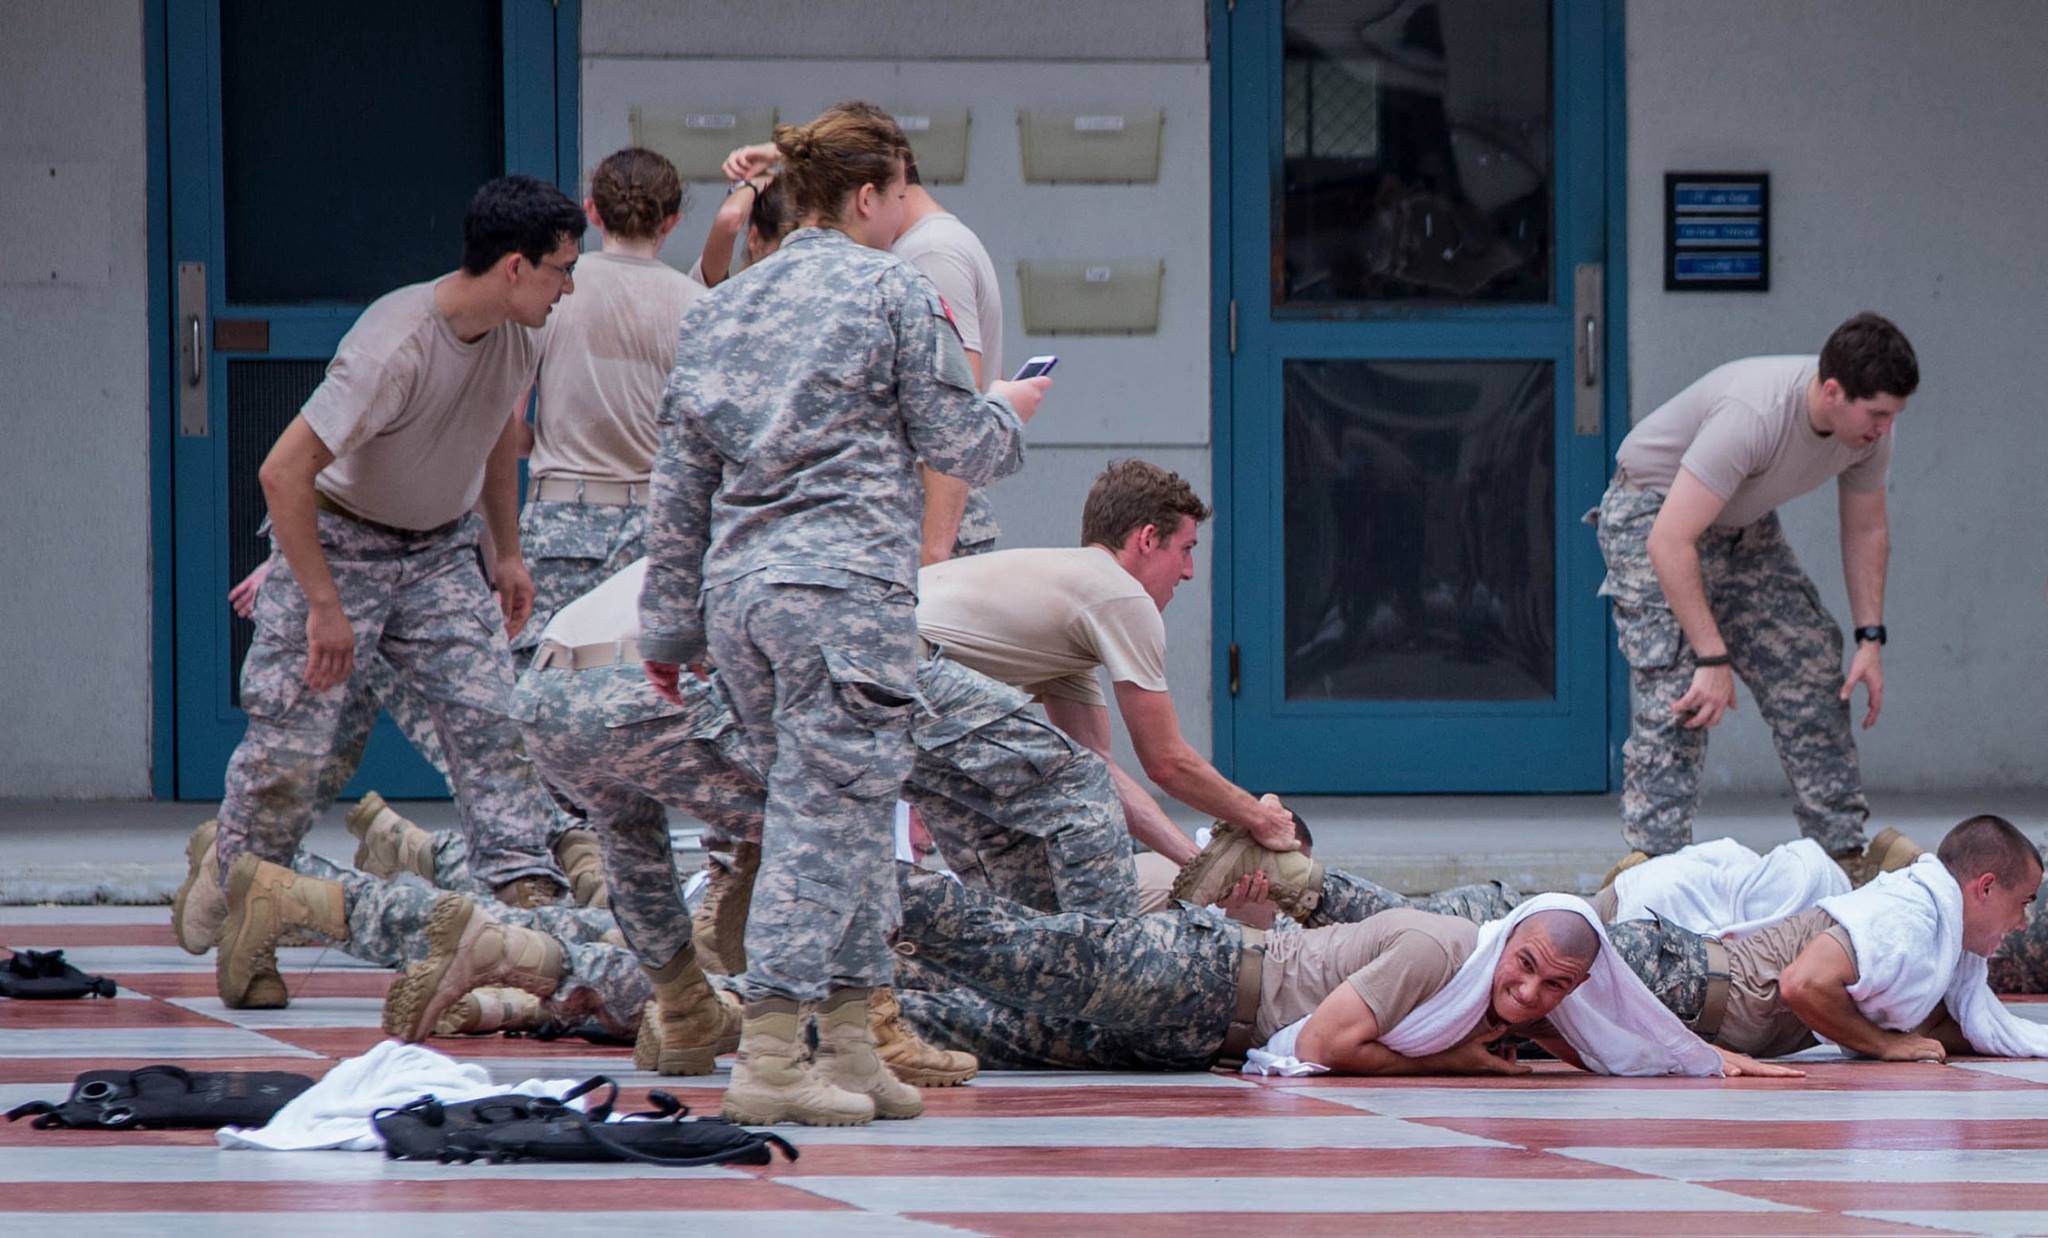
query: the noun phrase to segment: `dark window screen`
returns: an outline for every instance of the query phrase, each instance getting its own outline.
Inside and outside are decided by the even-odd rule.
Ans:
[[[504,168],[500,0],[352,0],[348,4],[221,0],[223,170],[228,300],[242,304],[365,303],[386,292],[452,270],[460,260],[462,210],[476,187]]]
[[[267,558],[270,551],[268,540],[257,533],[268,512],[259,478],[259,468],[276,440],[323,378],[327,363],[315,360],[263,361],[234,359],[227,363],[227,397],[229,505],[228,553],[230,582],[239,582]],[[233,703],[239,706],[239,675],[254,635],[254,623],[234,616],[230,621],[231,663],[228,685]]]

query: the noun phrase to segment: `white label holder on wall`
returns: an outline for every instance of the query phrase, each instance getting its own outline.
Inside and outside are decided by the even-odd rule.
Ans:
[[[1157,332],[1165,263],[1161,258],[1112,261],[1020,261],[1017,269],[1024,331],[1030,335],[1079,334],[1147,334]]]
[[[906,137],[916,158],[922,182],[927,185],[959,184],[966,180],[971,114],[966,107],[942,108],[912,107],[892,108],[891,113]]]

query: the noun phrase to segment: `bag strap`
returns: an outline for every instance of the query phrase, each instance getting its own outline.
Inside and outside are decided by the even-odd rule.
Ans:
[[[631,1147],[604,1130],[603,1122],[593,1122],[581,1112],[569,1110],[562,1116],[598,1146],[626,1160],[663,1167],[693,1167],[723,1163],[748,1150],[749,1145],[728,1148],[702,1155],[686,1157],[663,1156]],[[764,1145],[779,1147],[790,1162],[797,1159],[797,1150],[779,1135],[749,1132]]]

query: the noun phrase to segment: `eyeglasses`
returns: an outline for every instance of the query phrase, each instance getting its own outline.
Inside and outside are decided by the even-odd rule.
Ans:
[[[544,259],[536,264],[557,273],[566,282],[574,279],[576,262],[572,261],[566,265],[558,266]]]

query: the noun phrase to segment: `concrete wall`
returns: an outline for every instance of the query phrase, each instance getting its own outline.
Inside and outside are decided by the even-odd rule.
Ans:
[[[2039,528],[2045,443],[2040,418],[2041,299],[2048,271],[2039,217],[2048,186],[2039,137],[2048,126],[2048,81],[2040,73],[2040,48],[2048,42],[2048,7],[2025,0],[1807,0],[1766,6],[1749,0],[1642,0],[1627,7],[1631,411],[1639,417],[1715,363],[1747,354],[1817,350],[1832,326],[1858,309],[1876,309],[1897,321],[1917,346],[1924,382],[1901,421],[1889,494],[1892,526],[1886,714],[1861,740],[1866,781],[1875,789],[2038,787],[2043,775],[2039,687],[2048,677],[2043,605],[2048,549]],[[1661,195],[1665,170],[1768,170],[1773,185],[1772,289],[1766,294],[1663,293]],[[1831,487],[1788,506],[1783,515],[1796,550],[1838,617],[1847,618]],[[1746,695],[1739,716],[1715,735],[1710,785],[1760,789],[1784,786],[1767,734]]]
[[[967,106],[972,110],[967,180],[931,188],[938,199],[976,230],[990,252],[1004,288],[1006,368],[1039,351],[1061,355],[1057,389],[1031,427],[1027,468],[990,489],[1007,546],[1075,544],[1082,500],[1095,474],[1110,458],[1136,454],[1182,472],[1206,493],[1210,487],[1209,310],[1209,84],[1202,0],[1152,0],[1114,5],[1015,6],[984,1],[904,0],[855,7],[775,2],[584,0],[581,135],[584,169],[630,140],[631,107],[683,112],[776,107],[784,120],[805,120],[836,100],[861,96],[892,106]],[[1143,106],[1167,110],[1158,184],[1104,187],[1023,184],[1016,121],[1019,106],[1118,110]],[[1127,337],[1026,336],[1016,285],[1019,259],[1105,259],[1154,256],[1167,262],[1158,334]],[[1169,666],[1185,733],[1204,752],[1210,743],[1210,583],[1206,547],[1195,580],[1182,588],[1168,612]],[[694,185],[694,207],[664,249],[664,259],[686,269],[698,254],[724,185]]]
[[[0,519],[0,796],[125,797],[149,794],[150,632],[147,247],[143,30],[139,0],[9,0],[0,13],[0,237]]]

